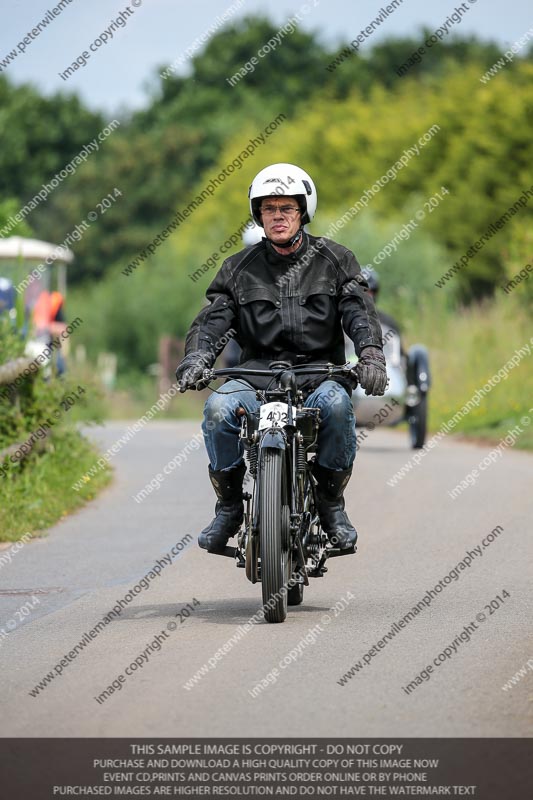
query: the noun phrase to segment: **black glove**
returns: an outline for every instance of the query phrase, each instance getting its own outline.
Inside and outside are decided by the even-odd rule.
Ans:
[[[366,395],[383,395],[387,384],[386,362],[382,350],[376,347],[368,346],[362,349],[357,365],[355,369],[360,385],[364,389]]]
[[[214,361],[212,354],[205,351],[193,351],[185,356],[176,369],[176,378],[180,387],[180,392],[184,392],[188,389],[198,389],[205,388],[205,384],[198,383],[202,377],[204,369],[211,367]]]

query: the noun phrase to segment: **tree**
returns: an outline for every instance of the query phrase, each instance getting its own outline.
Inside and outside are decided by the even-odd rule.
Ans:
[[[87,110],[77,96],[57,93],[49,98],[42,97],[37,90],[28,85],[13,87],[4,76],[0,76],[0,136],[3,144],[0,150],[0,194],[17,197],[23,204],[33,197],[41,188],[42,183],[48,181],[70,161],[88,141],[95,137],[104,125],[102,116]]]

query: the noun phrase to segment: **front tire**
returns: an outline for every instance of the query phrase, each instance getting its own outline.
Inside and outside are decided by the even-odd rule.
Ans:
[[[285,506],[285,451],[276,449],[263,449],[261,453],[259,467],[259,522],[262,595],[265,620],[270,623],[283,622],[287,616],[289,568],[289,546],[287,534],[283,530],[283,506]]]

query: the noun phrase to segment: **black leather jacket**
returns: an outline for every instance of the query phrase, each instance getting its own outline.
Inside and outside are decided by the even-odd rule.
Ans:
[[[285,360],[294,363],[319,362],[345,363],[343,328],[354,343],[356,355],[367,345],[382,348],[382,332],[371,295],[354,254],[343,246],[329,239],[311,236],[304,231],[302,245],[292,254],[285,256],[278,254],[267,239],[228,257],[205,293],[209,303],[195,318],[187,334],[185,352],[206,351],[218,356],[225,343],[224,336],[231,328],[236,331],[235,337],[242,348],[241,366],[264,368],[272,360]],[[326,378],[322,376],[298,381],[305,391],[310,391]],[[246,380],[256,388],[265,388],[269,379],[246,376]],[[340,381],[350,394],[352,388],[348,383]]]

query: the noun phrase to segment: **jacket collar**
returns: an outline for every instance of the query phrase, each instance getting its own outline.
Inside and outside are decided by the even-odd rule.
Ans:
[[[302,257],[307,250],[309,243],[308,235],[304,229],[302,232],[302,241],[299,247],[291,253],[286,255],[282,255],[275,250],[271,242],[267,239],[265,240],[266,250],[266,256],[269,263],[276,264],[292,264]]]

